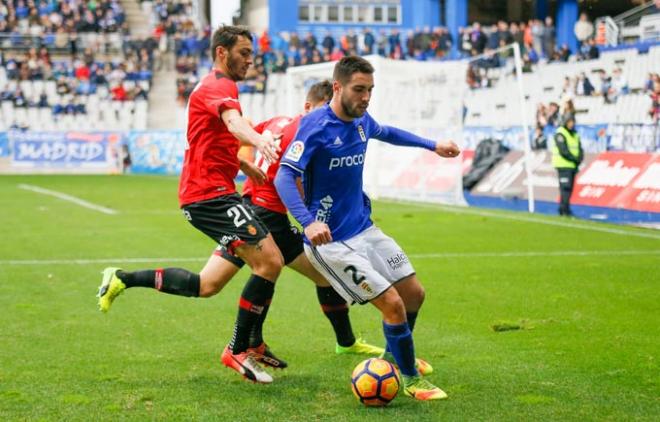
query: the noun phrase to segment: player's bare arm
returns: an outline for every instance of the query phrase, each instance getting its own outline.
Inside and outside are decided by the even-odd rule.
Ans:
[[[241,171],[248,177],[257,185],[262,185],[266,182],[268,178],[265,172],[255,165],[255,164],[248,160],[243,159],[239,157],[240,167]]]
[[[449,158],[457,157],[461,153],[460,149],[454,141],[450,140],[446,140],[444,141],[437,141],[435,149],[435,153],[442,157]]]
[[[256,132],[247,120],[235,109],[228,109],[223,111],[221,117],[228,129],[241,143],[252,145],[270,162],[275,162],[278,158],[278,154],[281,150],[274,136],[269,133],[260,134]]]

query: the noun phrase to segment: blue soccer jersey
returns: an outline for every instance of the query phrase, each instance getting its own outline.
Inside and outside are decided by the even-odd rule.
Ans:
[[[362,117],[351,122],[346,122],[338,118],[328,104],[302,117],[298,132],[282,158],[281,165],[290,167],[302,174],[305,200],[305,206],[316,220],[328,224],[334,241],[344,240],[354,236],[372,225],[370,217],[371,211],[370,201],[363,191],[363,170],[368,140],[373,137],[377,137],[381,130],[380,125],[366,113]]]

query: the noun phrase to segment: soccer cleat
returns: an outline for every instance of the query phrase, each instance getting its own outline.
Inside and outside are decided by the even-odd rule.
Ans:
[[[126,285],[115,274],[121,269],[112,267],[108,267],[102,271],[103,276],[102,283],[97,294],[98,300],[98,305],[101,312],[108,312],[115,298],[119,295],[126,289]]]
[[[426,376],[430,375],[433,371],[433,367],[426,361],[417,357],[415,361],[415,366],[418,371],[422,376]],[[393,355],[389,352],[384,352],[380,355],[380,359],[381,358],[388,361],[394,365],[398,370],[398,365],[397,365]]]
[[[444,391],[432,384],[427,380],[419,376],[413,377],[409,377],[403,376],[404,386],[404,395],[415,398],[415,399],[424,401],[429,400],[435,400],[446,399],[448,396]]]
[[[384,349],[367,343],[362,339],[358,338],[353,345],[345,347],[338,344],[336,344],[336,354],[361,354],[368,355],[379,356],[384,353]]]
[[[260,346],[248,349],[247,352],[251,354],[257,362],[261,363],[272,368],[279,369],[284,369],[288,366],[287,362],[277,357],[273,354],[268,346],[264,342]]]
[[[252,354],[246,351],[234,355],[228,346],[226,346],[221,357],[221,362],[226,366],[238,372],[245,378],[251,381],[259,383],[272,383],[273,379],[271,375],[266,372],[255,359]]]
[[[421,375],[426,376],[430,375],[433,371],[433,367],[426,361],[422,359],[418,358],[416,358],[416,363],[415,361],[416,368]]]

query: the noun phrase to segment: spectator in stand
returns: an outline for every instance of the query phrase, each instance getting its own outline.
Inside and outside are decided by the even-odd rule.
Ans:
[[[586,13],[580,13],[580,19],[574,24],[573,31],[577,39],[578,45],[578,50],[580,50],[585,43],[593,36],[594,32],[594,25],[589,19]]]
[[[440,32],[439,40],[438,41],[439,45],[438,47],[442,53],[443,57],[447,55],[451,50],[453,43],[453,39],[451,33],[444,27],[439,28]]]
[[[610,93],[611,83],[611,78],[607,76],[606,72],[602,69],[598,71],[599,76],[596,80],[595,89],[596,95],[604,96],[603,97],[606,103],[611,102],[609,97]]]
[[[388,53],[390,55],[392,55],[394,51],[398,51],[397,50],[401,51],[401,35],[399,34],[399,30],[393,27],[392,31],[387,39],[387,42],[390,49]]]
[[[554,59],[555,61],[568,62],[571,54],[571,52],[567,44],[562,44],[562,45],[559,50],[556,51],[554,55]]]
[[[510,24],[509,29],[511,36],[511,42],[518,44],[521,52],[525,51],[526,47],[524,41],[524,31],[526,30],[525,23],[521,21],[520,25],[514,22]]]
[[[313,33],[312,32],[308,32],[306,36],[303,40],[302,43],[302,47],[307,49],[310,53],[309,54],[311,55],[311,51],[316,49],[317,47],[317,40]]]
[[[594,93],[595,89],[588,77],[586,76],[585,72],[581,72],[578,78],[575,91],[577,96],[590,96]]]
[[[542,128],[546,127],[548,123],[547,118],[547,107],[542,103],[538,103],[536,109],[536,126],[538,126]]]
[[[547,139],[544,133],[543,129],[540,125],[536,125],[535,127],[532,144],[532,150],[547,150]]]
[[[546,119],[547,125],[555,127],[559,125],[560,121],[560,117],[559,110],[560,108],[558,104],[554,102],[551,102],[548,107],[546,113]]]
[[[388,38],[388,37],[384,29],[380,29],[377,41],[377,54],[383,57],[387,56]]]
[[[574,97],[576,94],[576,81],[571,79],[568,75],[564,79],[561,96],[567,96]]]
[[[459,51],[463,57],[470,56],[472,51],[473,51],[471,39],[471,29],[468,27],[459,28]]]
[[[472,29],[470,37],[471,48],[478,54],[482,54],[483,53],[487,43],[487,38],[481,29],[481,25],[477,22],[472,24]]]
[[[544,51],[543,44],[544,32],[544,28],[543,24],[540,20],[536,19],[532,21],[531,26],[532,40],[533,38],[532,45],[533,49],[540,55],[542,55]]]
[[[563,117],[570,115],[576,116],[576,110],[573,101],[573,97],[569,95],[563,95],[560,101],[561,104],[559,108],[559,116]],[[563,120],[557,123],[562,125]]]
[[[600,51],[597,46],[595,39],[590,39],[588,42],[589,48],[587,54],[587,59],[590,60],[594,60],[599,58],[600,56]]]
[[[466,81],[467,83],[469,88],[472,89],[476,89],[481,87],[481,82],[478,70],[475,66],[469,65],[467,71]]]
[[[363,40],[364,48],[362,52],[363,55],[369,55],[375,53],[374,47],[376,42],[375,38],[370,28],[366,27],[363,31]]]
[[[657,73],[649,73],[646,81],[644,85],[644,91],[647,92],[652,93],[654,90],[654,85],[655,81],[659,79],[660,77]]]
[[[614,71],[611,79],[611,83],[608,94],[608,98],[610,102],[616,102],[619,96],[622,95],[628,94],[629,90],[628,82],[621,69],[617,67]]]
[[[123,82],[120,82],[112,88],[111,87],[112,99],[114,101],[120,101],[122,102],[127,100],[128,98],[128,94],[126,90],[125,89]]]
[[[331,54],[335,47],[336,43],[336,42],[329,29],[326,33],[325,37],[323,39],[321,44],[325,52],[329,54]]]
[[[649,111],[649,115],[652,120],[656,126],[656,140],[657,138],[658,124],[660,124],[660,78],[656,78],[653,83],[653,90],[650,95],[652,103]],[[656,142],[656,147],[660,146]]]
[[[264,30],[258,40],[259,46],[259,51],[263,54],[269,53],[271,51],[270,48],[271,40],[268,34],[267,30]],[[199,55],[202,56],[202,54]]]
[[[552,60],[555,51],[555,47],[556,31],[554,26],[552,17],[548,16],[545,19],[545,25],[543,28],[542,34],[543,52],[546,58]]]

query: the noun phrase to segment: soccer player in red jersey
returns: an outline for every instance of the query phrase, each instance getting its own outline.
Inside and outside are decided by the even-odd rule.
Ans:
[[[249,344],[250,335],[267,310],[273,295],[275,282],[283,266],[283,258],[268,230],[250,208],[243,205],[240,195],[236,192],[234,180],[240,167],[250,177],[262,184],[266,175],[249,161],[238,160],[237,153],[241,143],[254,146],[268,161],[275,162],[280,150],[272,135],[257,133],[242,115],[236,82],[244,79],[253,57],[252,37],[247,29],[226,25],[213,33],[211,49],[214,68],[193,90],[188,103],[187,147],[179,187],[179,200],[184,215],[191,224],[222,246],[227,255],[238,258],[253,270],[241,294],[233,338],[222,354],[222,363],[253,381],[269,384],[273,379],[261,366]],[[116,297],[124,290],[131,287],[151,287],[167,293],[185,296],[208,296],[207,286],[221,279],[227,268],[226,259],[213,255],[199,274],[180,268],[170,268],[129,272],[116,268],[106,268],[98,295],[100,310],[107,311]],[[265,353],[267,349],[264,343],[258,350]]]

